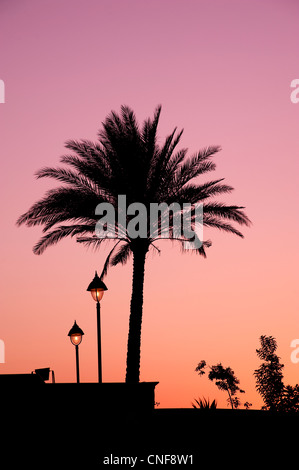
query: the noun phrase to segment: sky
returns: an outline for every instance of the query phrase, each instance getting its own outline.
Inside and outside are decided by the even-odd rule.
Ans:
[[[209,145],[220,145],[223,150],[215,156],[216,171],[203,177],[202,181],[221,177],[236,190],[216,200],[244,206],[253,225],[243,229],[244,239],[214,230],[203,233],[214,244],[207,250],[207,258],[181,253],[180,248],[166,241],[160,241],[161,255],[149,252],[146,263],[141,359],[141,381],[158,381],[156,400],[160,407],[190,407],[194,398],[204,397],[217,400],[218,407],[227,408],[226,395],[207,379],[196,374],[195,367],[202,358],[210,365],[221,363],[232,368],[246,393],[239,398],[260,409],[262,401],[255,389],[254,370],[261,364],[255,352],[261,335],[273,335],[278,343],[278,354],[284,364],[285,383],[295,385],[299,379],[299,364],[291,361],[291,341],[299,337],[298,312],[298,140],[299,104],[291,101],[291,81],[299,77],[298,54],[299,3],[295,0],[69,0],[0,0],[0,78],[5,84],[5,103],[0,103],[1,207],[1,258],[0,335],[5,347],[5,362],[0,364],[0,373],[27,373],[39,367],[51,367],[58,382],[75,382],[75,351],[67,335],[75,319],[85,334],[79,349],[81,382],[96,382],[97,375],[96,306],[86,289],[96,270],[101,271],[110,246],[95,252],[71,240],[65,240],[39,256],[33,255],[32,248],[41,235],[41,228],[16,227],[16,219],[57,182],[49,180],[35,180],[34,173],[43,166],[58,166],[60,157],[68,152],[63,145],[67,140],[84,138],[95,141],[102,122],[111,110],[119,111],[122,104],[132,106],[140,123],[153,114],[157,104],[163,105],[158,135],[160,144],[175,127],[184,131],[180,145],[189,149],[188,156]],[[132,274],[132,262],[124,266],[112,267],[105,281],[108,288],[101,303],[102,330],[103,382],[124,382]]]

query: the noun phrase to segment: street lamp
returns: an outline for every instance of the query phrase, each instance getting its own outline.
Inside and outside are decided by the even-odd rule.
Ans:
[[[68,334],[68,336],[70,336],[71,343],[75,346],[76,352],[76,375],[77,383],[79,383],[80,382],[79,377],[79,349],[78,347],[82,340],[82,335],[83,337],[84,333],[81,328],[77,325],[76,321],[75,321],[73,326],[70,330]]]
[[[97,329],[98,351],[98,382],[102,384],[102,369],[101,346],[101,332],[100,309],[100,302],[104,294],[104,291],[108,290],[106,286],[103,282],[99,277],[96,270],[94,278],[88,286],[87,291],[90,291],[93,299],[97,302]]]

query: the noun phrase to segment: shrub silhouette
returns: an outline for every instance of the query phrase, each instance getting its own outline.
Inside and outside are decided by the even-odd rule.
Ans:
[[[261,335],[260,338],[261,347],[256,350],[257,356],[264,362],[254,372],[254,376],[256,380],[256,388],[258,392],[262,397],[264,402],[262,409],[287,412],[292,411],[299,412],[299,385],[297,384],[293,387],[289,385],[285,386],[283,382],[283,371],[284,365],[280,361],[280,357],[276,355],[277,346],[277,342],[275,338],[271,336]]]

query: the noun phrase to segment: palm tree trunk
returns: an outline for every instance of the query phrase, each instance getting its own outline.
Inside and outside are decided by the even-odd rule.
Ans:
[[[129,333],[128,338],[127,359],[126,382],[129,383],[139,383],[140,365],[141,328],[142,324],[143,298],[144,275],[145,265],[145,261],[147,250],[143,247],[139,247],[133,251],[133,271],[132,292],[130,310]]]

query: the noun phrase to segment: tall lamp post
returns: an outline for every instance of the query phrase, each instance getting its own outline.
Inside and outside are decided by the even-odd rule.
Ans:
[[[81,328],[77,325],[76,321],[75,321],[73,326],[70,330],[68,334],[68,336],[70,336],[71,343],[75,346],[76,350],[76,380],[78,384],[80,382],[79,373],[79,349],[78,347],[82,340],[82,335],[83,337],[84,333]]]
[[[102,368],[101,345],[101,331],[100,308],[100,302],[104,294],[104,291],[109,290],[104,283],[99,277],[96,270],[94,278],[88,286],[87,291],[90,291],[93,299],[96,301],[97,315],[97,330],[98,352],[98,382],[102,384]]]

